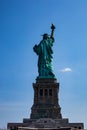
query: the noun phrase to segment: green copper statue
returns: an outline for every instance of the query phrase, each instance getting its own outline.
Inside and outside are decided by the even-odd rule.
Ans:
[[[46,32],[43,36],[43,38],[39,44],[34,46],[33,48],[34,52],[38,55],[38,71],[39,75],[38,78],[55,78],[55,76],[52,69],[52,59],[53,59],[52,55],[53,53],[52,48],[54,40],[54,35],[53,37],[55,27],[52,23],[51,30],[52,28],[51,33],[50,37]]]

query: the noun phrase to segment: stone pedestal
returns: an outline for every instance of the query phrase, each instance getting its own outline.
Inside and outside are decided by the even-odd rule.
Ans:
[[[59,83],[57,83],[56,79],[38,79],[37,78],[36,83],[33,84],[34,92],[34,103],[31,109],[31,112],[30,119],[36,119],[45,118],[60,119],[62,118],[61,111],[61,109],[59,105],[58,92],[59,94]]]

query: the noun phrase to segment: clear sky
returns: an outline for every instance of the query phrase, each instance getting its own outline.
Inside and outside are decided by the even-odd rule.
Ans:
[[[0,128],[6,128],[8,122],[22,122],[23,118],[29,118],[30,113],[33,102],[33,90],[32,83],[35,82],[36,76],[38,75],[37,70],[37,57],[32,48],[34,45],[39,43],[42,38],[41,34],[46,33],[50,34],[51,29],[50,28],[52,22],[56,25],[55,36],[55,42],[53,48],[54,53],[53,56],[54,57],[53,62],[54,73],[55,73],[57,80],[60,84],[59,101],[63,118],[69,118],[69,122],[83,122],[87,129],[87,0],[0,0]]]

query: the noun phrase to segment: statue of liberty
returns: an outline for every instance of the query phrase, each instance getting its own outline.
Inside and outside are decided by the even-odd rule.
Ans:
[[[33,48],[34,52],[38,55],[38,71],[39,75],[38,78],[55,78],[55,76],[52,69],[52,61],[53,57],[52,56],[53,52],[52,48],[54,40],[54,35],[53,37],[54,33],[55,26],[52,24],[51,29],[51,33],[50,37],[47,33],[43,34],[43,38],[39,44],[34,46]]]

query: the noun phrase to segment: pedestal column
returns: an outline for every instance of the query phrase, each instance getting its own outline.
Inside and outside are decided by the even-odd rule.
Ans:
[[[31,113],[30,118],[33,119],[45,118],[60,119],[62,118],[60,105],[59,104],[58,94],[59,92],[59,82],[58,84],[56,79],[49,78],[51,79],[47,78],[47,79],[42,78],[44,79],[36,79],[36,83],[33,83],[34,93],[34,103],[31,109]]]

